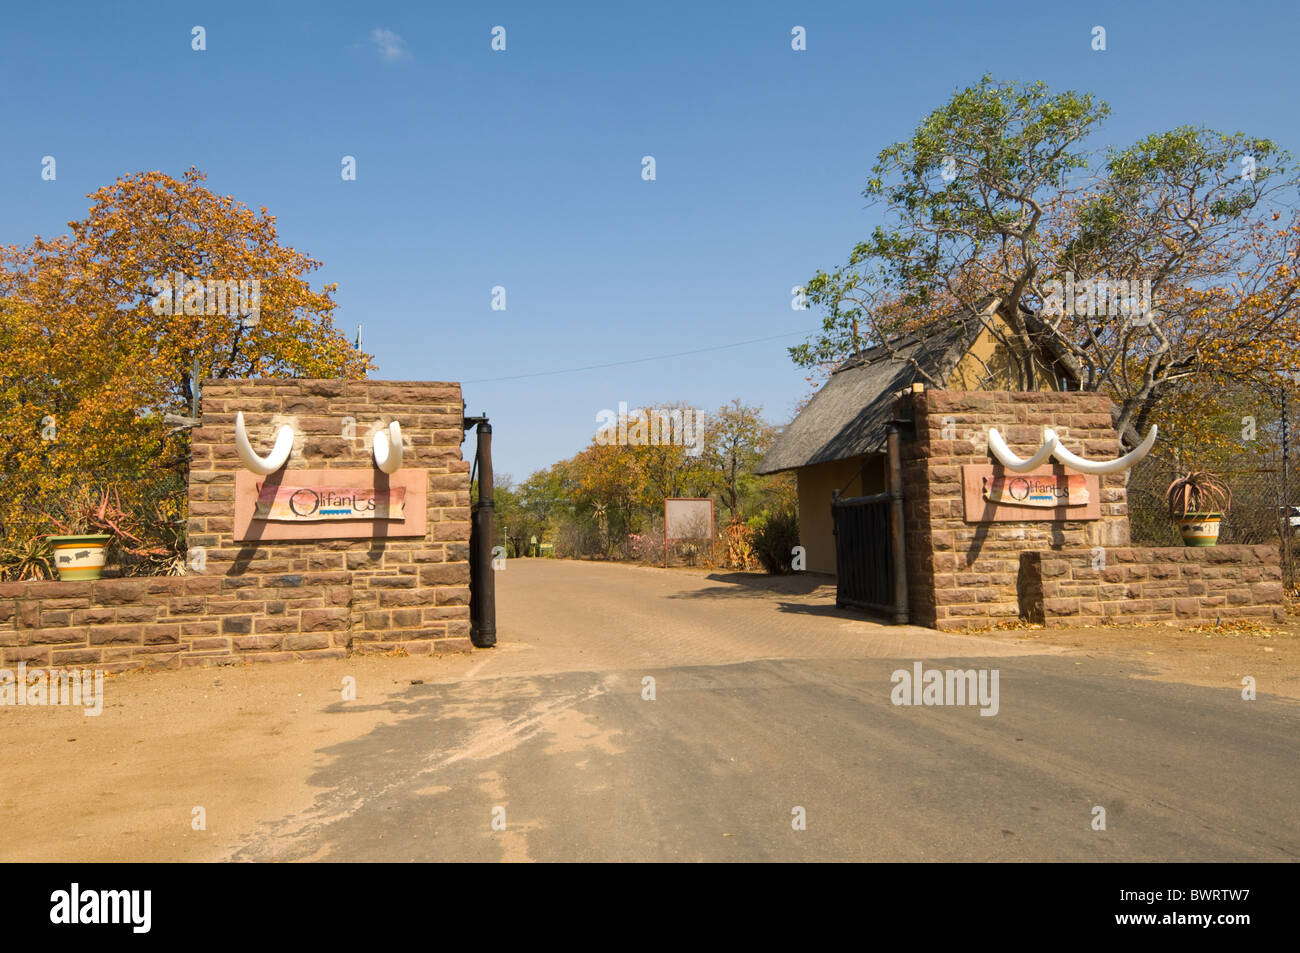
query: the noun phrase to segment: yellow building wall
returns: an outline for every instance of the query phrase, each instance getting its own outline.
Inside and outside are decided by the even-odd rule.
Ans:
[[[1011,360],[1008,350],[1000,344],[989,328],[983,328],[973,345],[962,358],[946,382],[947,390],[1020,390],[1017,364]],[[1049,362],[1040,358],[1036,361],[1038,390],[1053,391],[1058,389],[1057,372]],[[998,327],[1005,332],[1009,330],[1001,320],[995,317]]]
[[[805,546],[808,571],[835,574],[836,566],[831,502],[833,490],[842,490],[841,496],[861,496],[884,492],[887,488],[886,458],[882,455],[874,455],[869,458],[863,456],[800,468],[796,471],[799,515],[800,545]]]

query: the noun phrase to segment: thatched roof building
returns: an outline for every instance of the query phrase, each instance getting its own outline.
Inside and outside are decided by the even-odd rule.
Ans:
[[[1018,378],[1014,359],[989,328],[996,301],[990,299],[983,314],[955,315],[846,359],[778,437],[759,465],[758,473],[767,474],[793,470],[797,473],[801,545],[806,549],[808,570],[835,573],[835,557],[830,506],[833,490],[844,496],[868,495],[886,490],[885,444],[897,396],[917,382],[931,388],[966,390],[1014,390]],[[1050,342],[1037,357],[1043,389],[1077,389],[1077,379],[1067,370],[1045,327],[1028,315],[1037,339]]]

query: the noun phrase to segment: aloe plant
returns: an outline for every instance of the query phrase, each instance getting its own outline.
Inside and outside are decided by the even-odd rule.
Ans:
[[[46,518],[65,535],[109,535],[121,553],[163,568],[170,574],[179,574],[175,554],[169,546],[149,538],[148,522],[122,504],[118,489],[111,484],[97,489],[81,487],[69,497],[63,508],[61,516],[46,514]],[[171,527],[175,522],[159,510],[155,523]]]
[[[1207,471],[1191,471],[1172,482],[1166,495],[1170,516],[1176,520],[1185,519],[1193,514],[1227,513],[1231,503],[1231,490],[1221,478]]]
[[[53,556],[45,540],[37,535],[23,542],[0,546],[0,579],[11,579],[16,581],[54,579],[56,574]]]

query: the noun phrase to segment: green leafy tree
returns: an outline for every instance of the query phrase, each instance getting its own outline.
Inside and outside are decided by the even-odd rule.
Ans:
[[[1300,224],[1294,213],[1297,181],[1288,155],[1267,139],[1182,126],[1108,153],[1100,164],[1084,146],[1110,111],[1089,93],[1051,93],[1042,83],[1004,84],[985,77],[930,114],[911,137],[881,151],[864,194],[885,205],[887,222],[854,248],[842,268],[816,274],[806,287],[810,301],[826,310],[822,332],[790,352],[801,367],[830,365],[866,345],[882,344],[950,314],[976,314],[1015,366],[1019,387],[1034,390],[1051,370],[1041,364],[1046,350],[1088,389],[1108,393],[1118,408],[1116,426],[1130,445],[1158,418],[1160,402],[1185,391],[1190,380],[1264,383],[1281,370],[1300,369],[1300,277],[1296,269]],[[1062,296],[1061,287],[1080,288],[1082,297]]]
[[[1038,373],[1032,329],[1023,319],[1022,309],[1033,283],[1045,267],[1044,228],[1069,191],[1063,185],[1070,174],[1088,165],[1083,142],[1110,110],[1090,95],[1071,91],[1053,95],[1043,83],[1021,84],[996,83],[987,75],[928,116],[911,137],[880,152],[863,195],[885,205],[888,221],[852,250],[847,264],[833,273],[818,272],[805,288],[811,303],[828,308],[824,331],[817,339],[791,350],[796,362],[808,366],[843,356],[847,346],[856,349],[864,327],[871,343],[887,342],[921,315],[928,320],[960,308],[979,315],[988,296],[997,296],[997,308],[983,319],[990,332],[1022,359],[1019,368],[1021,387],[1035,388]]]

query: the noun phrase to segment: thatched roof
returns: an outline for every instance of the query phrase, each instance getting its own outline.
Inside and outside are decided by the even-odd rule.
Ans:
[[[919,332],[891,341],[889,347],[877,346],[846,360],[780,435],[760,463],[756,472],[766,474],[878,452],[884,447],[897,393],[918,381],[934,386],[916,369],[919,364],[935,381],[945,381],[975,341],[983,326],[978,316],[969,315],[963,319],[955,317],[938,322]]]

